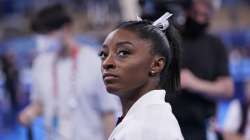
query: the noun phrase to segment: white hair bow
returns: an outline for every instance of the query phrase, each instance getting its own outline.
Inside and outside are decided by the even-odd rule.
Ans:
[[[155,21],[154,20],[153,25],[159,28],[159,29],[164,31],[165,30],[169,27],[169,23],[168,19],[174,14],[172,14],[168,12],[165,13],[165,14]]]
[[[155,21],[154,21],[152,25],[157,27],[158,28],[163,31],[167,29],[169,27],[169,23],[168,19],[174,14],[167,12],[165,14]],[[142,21],[142,18],[138,16],[137,17],[137,21]]]

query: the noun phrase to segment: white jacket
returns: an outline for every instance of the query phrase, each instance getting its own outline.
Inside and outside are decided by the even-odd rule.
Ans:
[[[178,123],[175,117],[172,113],[170,104],[165,102],[165,90],[154,90],[149,92],[140,98],[129,110],[127,114],[118,126],[114,130],[108,140],[184,140]]]

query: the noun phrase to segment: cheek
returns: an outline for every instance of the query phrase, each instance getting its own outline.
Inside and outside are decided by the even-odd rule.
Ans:
[[[121,65],[121,71],[123,74],[122,81],[124,86],[125,85],[129,88],[135,88],[146,82],[148,80],[149,76],[148,76],[150,65],[148,62],[149,61],[142,60],[138,60],[140,61],[131,61],[131,63],[127,63],[126,65]]]
[[[136,89],[142,85],[147,81],[148,77],[148,67],[144,67],[147,65],[140,65],[143,63],[133,62],[132,63],[120,64],[117,65],[117,71],[119,75],[119,79],[116,81],[110,84],[106,84],[106,88],[108,92],[112,93],[119,96],[123,96],[125,95],[120,95],[126,93],[135,89]]]

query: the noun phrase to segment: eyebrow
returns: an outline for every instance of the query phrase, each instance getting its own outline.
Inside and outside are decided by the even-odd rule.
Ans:
[[[132,46],[133,48],[134,46],[131,42],[127,41],[121,41],[123,42],[119,42],[115,45],[117,46],[122,45],[126,45],[127,44]]]
[[[123,41],[119,42],[115,45],[121,45],[128,44],[134,46],[131,42],[127,41]]]
[[[115,45],[119,47],[121,45],[126,45],[127,44],[133,47],[135,46],[130,42],[128,41],[122,41],[120,42],[119,42]],[[103,43],[102,48],[107,48],[108,47],[105,43],[104,45]]]

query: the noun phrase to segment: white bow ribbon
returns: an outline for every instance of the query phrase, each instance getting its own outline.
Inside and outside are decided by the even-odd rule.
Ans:
[[[167,29],[169,27],[169,23],[168,19],[174,14],[167,12],[165,14],[155,21],[154,21],[152,25],[157,27],[158,28],[163,31]],[[137,21],[142,21],[142,18],[138,16],[137,17]]]
[[[154,20],[153,25],[157,27],[161,30],[165,30],[169,27],[169,23],[168,19],[174,14],[172,14],[168,12],[165,13],[165,14],[155,21]]]

